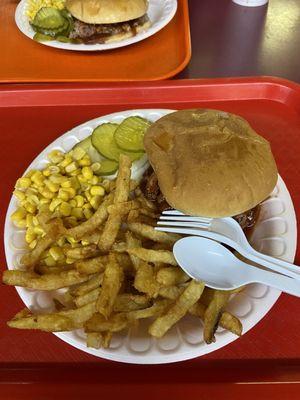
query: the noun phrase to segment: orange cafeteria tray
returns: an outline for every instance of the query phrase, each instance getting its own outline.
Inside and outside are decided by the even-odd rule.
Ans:
[[[145,40],[129,46],[109,51],[99,52],[86,52],[70,51],[52,48],[35,42],[24,35],[19,31],[15,23],[14,15],[18,0],[1,0],[0,27],[1,47],[0,82],[85,82],[92,81],[96,82],[156,80],[169,78],[180,72],[189,62],[191,55],[189,20],[187,0],[178,0],[178,10],[172,21],[158,33]]]

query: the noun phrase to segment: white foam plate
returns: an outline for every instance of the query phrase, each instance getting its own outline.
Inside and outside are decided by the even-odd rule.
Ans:
[[[66,50],[83,51],[99,51],[115,49],[133,44],[143,40],[153,35],[162,29],[171,21],[175,14],[177,9],[177,0],[149,0],[148,15],[152,25],[143,32],[138,33],[136,36],[120,41],[106,44],[95,44],[91,45],[85,44],[79,44],[63,43],[56,41],[41,42],[41,44],[52,47]],[[16,9],[15,16],[15,22],[21,32],[32,40],[35,33],[31,27],[27,16],[26,11],[28,0],[21,0]]]
[[[203,342],[201,321],[194,317],[188,316],[183,319],[160,340],[153,339],[147,333],[147,322],[141,325],[137,331],[132,331],[127,334],[118,334],[113,337],[110,349],[98,349],[87,348],[85,344],[85,333],[81,330],[70,332],[55,333],[56,336],[70,345],[95,356],[126,363],[153,364],[175,362],[194,358],[214,351],[238,339],[234,334],[219,328],[216,333],[216,343],[208,345]],[[253,244],[256,249],[272,256],[292,262],[296,251],[296,218],[291,198],[283,180],[279,177],[277,185],[270,198],[263,203],[260,218],[256,226],[253,238]],[[270,310],[280,295],[280,291],[258,284],[252,284],[230,301],[228,310],[235,314],[242,321],[244,334],[256,325]],[[37,156],[28,168],[43,168],[47,162],[46,156],[53,148],[68,151],[77,143],[88,136],[97,125],[106,122],[115,122],[119,123],[125,118],[131,115],[137,115],[155,121],[173,110],[157,109],[144,109],[119,112],[91,120],[75,128],[59,137]],[[19,261],[21,256],[25,251],[24,231],[17,228],[11,222],[9,217],[17,206],[17,200],[12,196],[7,212],[4,237],[7,263],[10,269],[15,269],[20,266]],[[46,312],[53,309],[53,292],[40,292],[18,287],[17,291],[24,303],[33,311]],[[136,176],[142,173],[145,168],[145,164],[141,163],[133,170]],[[255,339],[259,340],[259,330]]]

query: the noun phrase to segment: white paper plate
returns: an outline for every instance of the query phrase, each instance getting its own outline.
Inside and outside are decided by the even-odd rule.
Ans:
[[[56,41],[41,42],[43,44],[52,47],[66,50],[83,51],[95,51],[108,50],[126,46],[143,40],[151,36],[159,31],[167,25],[171,21],[175,14],[177,9],[177,0],[149,0],[148,15],[152,25],[146,30],[137,34],[137,35],[128,39],[116,42],[105,44],[95,44],[91,45],[83,44],[77,44],[63,43]],[[15,20],[18,27],[21,32],[32,40],[35,33],[29,23],[28,18],[26,15],[27,0],[22,0],[17,6],[15,14]]]
[[[87,353],[100,357],[121,362],[147,364],[167,363],[185,360],[200,356],[216,350],[234,341],[238,338],[231,333],[219,328],[216,334],[216,343],[207,345],[203,342],[201,321],[194,317],[188,316],[183,319],[160,340],[153,339],[147,335],[147,323],[140,326],[138,331],[131,332],[127,335],[117,335],[113,338],[110,350],[86,348],[84,331],[56,333],[59,338],[73,346]],[[280,176],[277,185],[270,198],[263,203],[259,222],[257,224],[253,237],[253,245],[258,250],[279,258],[292,262],[294,258],[296,249],[296,220],[293,205],[287,189]],[[243,334],[254,326],[264,317],[274,304],[280,295],[279,291],[260,284],[252,284],[231,300],[228,309],[241,319],[243,326]],[[90,135],[93,129],[102,122],[120,122],[125,118],[131,115],[138,115],[154,121],[172,111],[161,109],[146,109],[144,110],[132,110],[112,114],[89,121],[64,134],[47,147],[32,163],[28,169],[45,167],[46,155],[54,148],[68,151],[79,141]],[[18,268],[20,258],[24,251],[24,232],[13,225],[9,217],[16,208],[17,204],[16,198],[12,198],[6,215],[4,240],[7,263],[10,269]],[[38,292],[22,288],[17,288],[18,293],[27,307],[34,311],[46,312],[51,310],[53,293]],[[259,341],[259,330],[256,337]],[[145,168],[141,166],[140,172]]]

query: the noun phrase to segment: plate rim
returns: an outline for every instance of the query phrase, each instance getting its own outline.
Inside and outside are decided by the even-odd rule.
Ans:
[[[227,341],[219,341],[207,347],[205,352],[194,352],[198,345],[193,345],[189,351],[171,354],[165,350],[163,357],[158,360],[158,355],[145,355],[137,354],[128,356],[124,355],[118,357],[118,349],[108,352],[101,349],[91,349],[84,346],[79,342],[74,343],[71,338],[67,336],[65,332],[57,332],[53,334],[74,348],[78,349],[94,356],[114,361],[135,364],[164,364],[183,361],[199,357],[224,347],[238,339],[238,337],[227,331]],[[57,147],[56,142],[89,124],[96,123],[101,120],[110,119],[121,114],[130,114],[134,113],[153,112],[168,113],[176,111],[172,109],[155,108],[128,109],[100,116],[84,122],[61,134],[38,154],[23,173],[24,175],[29,169],[33,168],[33,164],[37,164],[38,160],[43,154],[47,154],[51,148]],[[291,215],[289,221],[292,225],[292,236],[293,240],[290,246],[290,255],[286,261],[293,261],[296,253],[297,237],[297,224],[295,211],[290,194],[283,180],[279,174],[278,183],[285,192],[285,195],[291,206],[289,211]],[[259,321],[263,319],[277,301],[281,293],[278,289],[269,289],[270,292],[267,304],[263,312],[256,316],[250,326],[243,330],[242,337],[256,325]],[[8,259],[7,254],[9,250],[8,236],[6,233],[9,228],[12,200],[13,202],[13,194],[10,199],[5,218],[4,231],[4,243],[6,260]],[[23,298],[23,287],[15,287],[18,294],[25,305],[27,305]]]
[[[105,51],[112,50],[124,47],[137,43],[146,39],[152,36],[162,30],[165,26],[169,24],[174,17],[177,11],[178,7],[178,0],[164,0],[168,1],[171,6],[171,10],[163,20],[159,23],[157,27],[153,27],[152,25],[146,30],[137,34],[137,35],[130,38],[124,40],[106,44],[97,44],[93,45],[79,44],[79,45],[68,43],[62,43],[57,41],[41,42],[36,42],[36,43],[61,50],[91,52]],[[29,0],[21,0],[17,6],[14,15],[15,23],[21,33],[33,41],[33,35],[28,34],[26,27],[23,26],[22,19],[23,17],[27,18],[24,14],[26,5]],[[149,0],[147,1],[151,2],[154,0]]]

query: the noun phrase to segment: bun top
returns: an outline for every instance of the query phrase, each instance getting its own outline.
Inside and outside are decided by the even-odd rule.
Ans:
[[[246,120],[236,115],[216,110],[197,109],[174,112],[163,117],[153,124],[147,131],[144,138],[144,145],[151,164],[157,176],[160,188],[168,203],[174,208],[188,214],[218,218],[237,215],[254,207],[269,196],[277,181],[277,168],[268,141],[256,133]]]
[[[65,6],[72,15],[79,20],[87,23],[96,24],[106,24],[123,22],[138,18],[146,14],[148,6],[148,0],[66,0]]]

